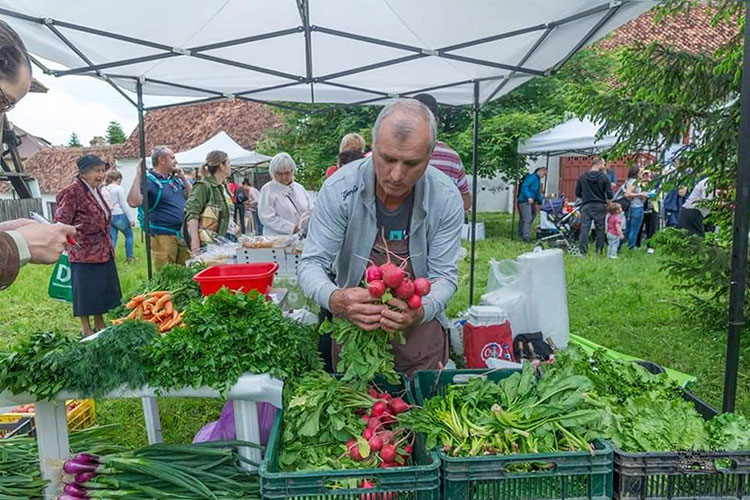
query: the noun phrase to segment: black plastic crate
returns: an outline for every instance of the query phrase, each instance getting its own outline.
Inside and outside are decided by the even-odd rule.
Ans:
[[[660,452],[630,453],[619,450],[615,445],[614,450],[614,499],[661,500],[676,500],[687,499],[710,500],[750,499],[750,451],[718,452]],[[685,389],[683,397],[694,404],[698,412],[707,420],[718,415],[718,411]],[[655,374],[664,372],[662,367],[654,363],[642,361],[640,364]]]
[[[691,392],[683,388],[683,398],[688,401],[692,402],[695,406],[696,410],[707,420],[712,418],[718,414],[718,410],[714,408]],[[638,361],[637,363],[647,369],[653,374],[658,374],[665,373],[664,368],[657,364],[647,361]]]

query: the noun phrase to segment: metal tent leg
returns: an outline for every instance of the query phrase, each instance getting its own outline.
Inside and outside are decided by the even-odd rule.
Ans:
[[[474,298],[475,272],[476,223],[477,205],[477,191],[478,181],[477,177],[478,163],[478,139],[479,117],[479,82],[475,80],[474,87],[473,124],[473,141],[472,174],[473,178],[472,187],[472,207],[471,230],[470,279],[469,306],[473,306]]]
[[[143,201],[144,225],[146,250],[147,274],[149,281],[152,277],[151,244],[150,235],[148,229],[150,227],[149,214],[148,191],[148,182],[146,174],[147,170],[146,165],[146,153],[143,94],[143,84],[140,78],[137,82],[137,103],[139,127],[139,144],[141,163],[141,188],[143,195]]]
[[[736,196],[733,229],[733,237],[730,278],[729,321],[724,384],[723,411],[732,412],[735,406],[740,346],[740,337],[745,324],[744,312],[748,246],[748,232],[750,228],[750,31],[746,23],[743,57],[743,70],[741,84],[741,112],[739,132],[738,163],[738,172],[736,184]],[[746,2],[745,20],[750,20],[750,2]]]

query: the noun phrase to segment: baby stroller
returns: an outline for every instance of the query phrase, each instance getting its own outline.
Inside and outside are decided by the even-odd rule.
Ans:
[[[555,227],[546,234],[538,232],[537,245],[541,248],[560,248],[567,251],[574,256],[580,254],[579,244],[578,246],[580,231],[580,205],[567,203],[563,194],[558,199],[545,199],[541,207],[541,211],[545,213],[549,222]]]

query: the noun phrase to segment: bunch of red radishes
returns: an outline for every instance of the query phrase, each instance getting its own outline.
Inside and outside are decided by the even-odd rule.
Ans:
[[[380,392],[374,388],[370,388],[367,393],[376,400],[368,412],[364,411],[361,416],[366,423],[366,427],[362,433],[361,440],[355,438],[348,441],[346,445],[350,457],[356,461],[364,461],[359,448],[362,440],[366,441],[370,451],[370,456],[377,456],[380,468],[396,467],[405,465],[413,452],[413,434],[402,428],[396,427],[398,415],[410,410],[411,406],[400,397],[394,397],[386,392]]]
[[[372,264],[366,269],[365,278],[369,293],[375,298],[382,298],[388,290],[394,296],[407,302],[408,307],[412,309],[419,309],[422,305],[422,298],[431,292],[431,283],[425,278],[420,278],[410,279],[402,266],[400,267],[389,261],[379,266]]]

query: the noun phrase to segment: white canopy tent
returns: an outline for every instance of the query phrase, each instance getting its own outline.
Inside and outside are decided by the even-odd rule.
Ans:
[[[230,96],[266,101],[351,103],[375,103],[428,88],[441,103],[472,104],[501,96],[531,78],[551,74],[578,50],[652,7],[657,2],[638,0],[473,0],[411,0],[407,2],[388,0],[174,0],[121,2],[94,0],[0,0],[0,15],[18,31],[32,53],[68,68],[51,72],[58,76],[77,74],[99,76],[122,88],[136,92],[139,81],[144,94],[216,98]],[[478,83],[478,97],[474,95],[474,82]]]
[[[293,0],[175,0],[115,2],[111,0],[0,0],[0,17],[18,31],[33,54],[65,68],[53,70],[34,60],[42,69],[57,76],[75,74],[95,76],[106,81],[139,110],[141,159],[146,159],[143,114],[146,109],[143,94],[193,97],[192,103],[236,97],[253,101],[320,102],[354,104],[382,103],[389,98],[430,91],[442,104],[472,104],[474,113],[474,145],[472,169],[476,175],[479,110],[483,104],[514,89],[532,77],[551,75],[580,49],[657,4],[648,0]],[[725,399],[726,411],[734,407],[740,332],[743,328],[750,200],[750,30],[745,30],[741,105],[739,163],[730,292],[730,324]],[[473,297],[475,240],[472,236],[470,301]],[[136,101],[122,88],[137,92]],[[746,2],[746,20],[750,15],[750,3]],[[476,205],[471,220],[475,225]]]
[[[185,168],[198,168],[205,162],[206,156],[210,151],[219,150],[225,152],[228,156],[231,164],[233,168],[240,167],[249,167],[270,161],[271,157],[249,150],[244,149],[238,144],[225,132],[221,131],[203,143],[191,149],[174,154],[179,166]]]
[[[616,144],[618,137],[610,134],[597,139],[597,135],[600,129],[600,125],[598,125],[587,118],[583,120],[577,118],[573,118],[554,127],[539,133],[520,143],[517,150],[522,154],[546,154],[552,156],[568,154],[589,154],[607,150]]]
[[[405,2],[390,0],[174,0],[121,2],[93,0],[0,0],[0,16],[19,32],[32,54],[61,65],[66,69],[50,69],[35,58],[34,63],[54,76],[88,75],[104,79],[139,110],[141,156],[146,160],[143,111],[172,105],[145,107],[144,94],[193,98],[181,104],[238,98],[286,107],[282,102],[357,104],[381,104],[392,98],[430,91],[441,103],[474,106],[474,147],[471,173],[476,177],[479,108],[485,103],[504,95],[531,78],[551,75],[579,50],[657,4],[654,0],[473,0],[412,0]],[[475,238],[471,243],[470,298],[473,302]],[[151,276],[150,243],[146,237],[148,271]],[[137,92],[136,102],[124,89]],[[473,206],[472,227],[477,221]],[[476,182],[472,185],[476,205]]]

